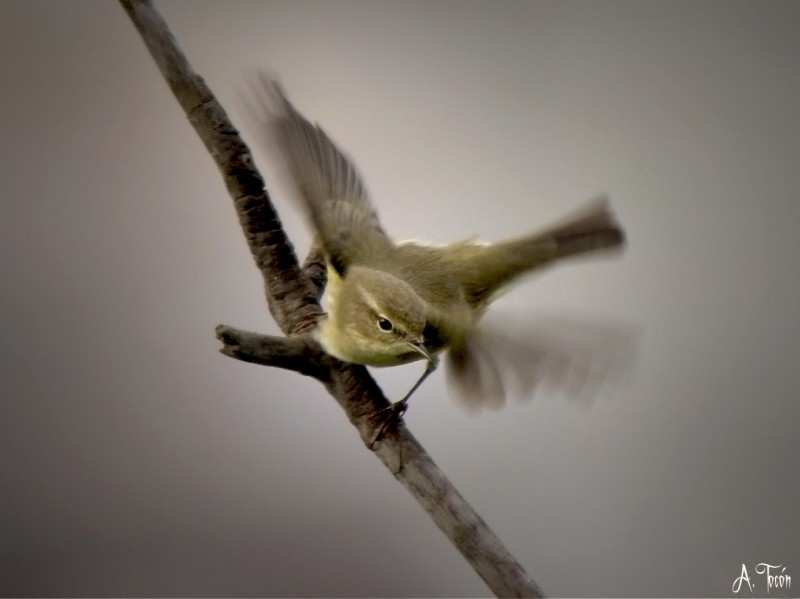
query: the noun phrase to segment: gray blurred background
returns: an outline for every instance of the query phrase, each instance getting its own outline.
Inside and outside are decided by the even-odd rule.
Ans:
[[[478,233],[491,240],[532,230],[607,191],[629,234],[629,249],[621,259],[575,261],[530,280],[501,299],[495,314],[523,314],[531,323],[554,312],[589,322],[617,322],[637,332],[636,358],[624,386],[586,406],[544,395],[476,418],[455,407],[438,373],[414,397],[407,419],[410,429],[546,592],[555,596],[728,596],[744,562],[762,596],[767,582],[752,572],[758,562],[784,565],[800,589],[800,518],[798,514],[800,237],[800,5],[796,2],[343,2],[159,1],[159,5],[187,55],[241,126],[234,101],[258,67],[277,72],[299,109],[322,124],[357,162],[391,234],[443,242]],[[0,174],[0,258],[2,317],[0,429],[0,585],[3,595],[484,596],[489,592],[423,512],[362,444],[336,404],[316,382],[287,372],[237,362],[219,355],[212,328],[219,322],[274,333],[259,279],[218,172],[168,90],[124,11],[113,1],[4,0],[0,4]],[[398,398],[421,371],[414,365],[376,373],[388,394]],[[274,199],[300,254],[305,255],[309,234],[291,205]]]

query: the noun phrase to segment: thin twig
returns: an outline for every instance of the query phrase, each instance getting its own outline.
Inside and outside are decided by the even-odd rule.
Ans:
[[[277,367],[297,372],[317,379],[324,383],[329,382],[330,366],[319,344],[307,336],[278,337],[259,334],[220,324],[216,329],[217,338],[224,343],[220,353],[240,360],[256,364]]]

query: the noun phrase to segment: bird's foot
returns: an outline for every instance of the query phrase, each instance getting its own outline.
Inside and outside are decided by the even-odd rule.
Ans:
[[[369,417],[369,418],[377,423],[377,430],[372,440],[368,445],[370,449],[391,430],[396,430],[400,423],[403,415],[406,411],[408,407],[407,397],[401,400],[393,403],[378,411]]]

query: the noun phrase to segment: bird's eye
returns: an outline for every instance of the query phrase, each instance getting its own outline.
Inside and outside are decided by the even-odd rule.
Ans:
[[[385,332],[391,332],[393,329],[393,324],[387,319],[383,317],[378,317],[377,323],[380,329]]]

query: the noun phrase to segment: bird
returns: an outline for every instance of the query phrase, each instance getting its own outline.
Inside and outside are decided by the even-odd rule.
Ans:
[[[391,405],[393,415],[404,413],[411,395],[438,366],[440,353],[446,352],[446,364],[451,378],[472,383],[479,377],[474,344],[476,326],[495,298],[523,276],[576,256],[621,250],[627,241],[606,197],[598,198],[554,225],[492,244],[471,239],[448,244],[435,245],[414,241],[394,241],[385,231],[361,176],[349,156],[339,148],[321,126],[308,120],[291,102],[278,81],[262,73],[259,92],[266,115],[266,141],[287,176],[291,192],[308,219],[325,259],[327,274],[326,313],[319,320],[314,335],[326,353],[345,362],[377,367],[390,367],[424,359],[427,369],[403,398]]]

